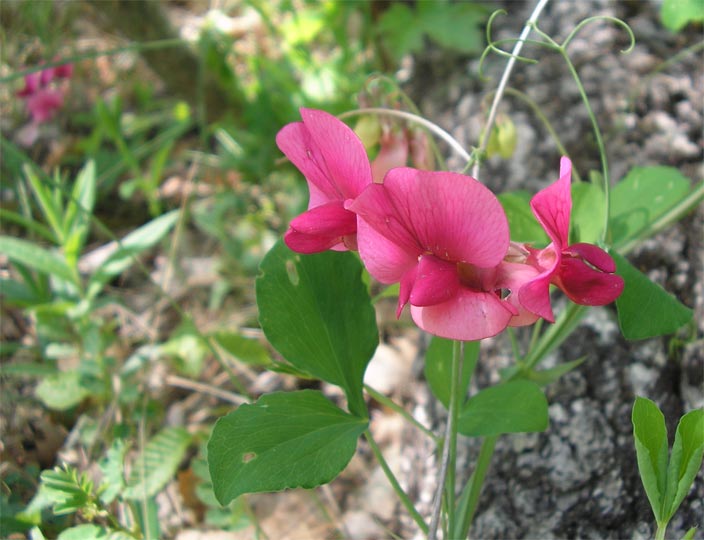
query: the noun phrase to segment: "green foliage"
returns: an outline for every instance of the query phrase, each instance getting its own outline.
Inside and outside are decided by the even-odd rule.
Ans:
[[[503,192],[497,196],[505,212],[509,223],[509,227],[512,241],[518,242],[533,243],[539,246],[548,244],[549,240],[542,227],[538,222],[532,212],[530,206],[530,200],[532,195],[526,191]]]
[[[504,159],[510,158],[514,153],[517,142],[517,135],[515,125],[508,115],[500,115],[497,118],[488,141],[486,150],[488,158],[497,155]]]
[[[704,21],[704,4],[699,0],[663,0],[660,14],[663,25],[671,31],[676,32],[685,27],[688,23]]]
[[[295,392],[267,394],[253,404],[240,406],[237,410],[218,420],[208,445],[208,461],[215,494],[220,504],[226,504],[244,493],[280,490],[297,487],[311,488],[331,481],[343,470],[355,452],[357,438],[367,427],[367,420],[346,413],[335,406],[317,391],[305,390]]]
[[[692,310],[686,307],[634,267],[623,257],[615,253],[611,253],[617,265],[617,273],[623,277],[625,284],[623,292],[616,301],[619,323],[622,333],[627,339],[638,340],[672,333],[691,320],[693,315]]]
[[[427,36],[440,46],[467,54],[479,54],[483,47],[484,35],[480,28],[488,16],[488,10],[479,3],[469,2],[454,3],[445,1],[436,2],[418,2],[413,7],[399,2],[392,3],[379,20],[377,30],[389,51],[397,61],[408,53],[420,51],[424,45],[424,37]]]
[[[98,509],[92,481],[84,474],[79,474],[77,470],[68,466],[64,466],[45,471],[41,474],[42,490],[52,505],[54,513],[58,515],[74,513],[80,511],[96,513]]]
[[[151,498],[159,492],[174,475],[183,457],[191,442],[191,436],[185,429],[175,427],[164,429],[152,438],[133,461],[130,475],[126,483],[126,487],[122,495],[124,499],[142,500]]]
[[[458,421],[458,432],[467,436],[490,436],[508,433],[544,431],[548,426],[548,406],[546,398],[539,386],[532,382],[524,380],[515,380],[484,389],[472,396],[462,408]]]
[[[659,529],[664,529],[689,491],[701,466],[704,453],[704,409],[697,409],[686,414],[681,418],[676,431],[675,440],[668,461],[668,440],[664,416],[655,403],[646,398],[637,397],[633,407],[632,416],[634,438],[639,472]]]
[[[374,310],[367,290],[361,280],[362,265],[352,253],[329,252],[312,255],[295,254],[280,240],[269,252],[261,263],[261,273],[256,282],[256,294],[261,327],[270,343],[296,368],[340,387],[345,391],[351,412],[361,417],[367,414],[362,392],[364,371],[378,344],[378,335]]]

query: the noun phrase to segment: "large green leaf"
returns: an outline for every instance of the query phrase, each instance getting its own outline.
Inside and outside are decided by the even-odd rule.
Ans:
[[[167,234],[177,221],[179,214],[179,210],[174,210],[153,220],[132,232],[122,239],[117,250],[111,255],[107,259],[90,278],[88,289],[88,296],[93,299],[107,282],[123,272],[134,263],[136,255],[153,246]]]
[[[667,472],[667,486],[663,503],[663,512],[665,520],[669,520],[674,514],[684,498],[688,493],[701,466],[704,453],[704,409],[697,409],[688,413],[681,418],[678,425]]]
[[[424,375],[433,394],[445,407],[449,408],[452,385],[451,370],[452,372],[453,340],[433,336],[425,355]],[[465,342],[461,387],[463,388],[462,395],[464,399],[476,361],[479,354],[480,342]]]
[[[619,182],[615,185],[611,193],[610,216],[611,244],[617,248],[629,241],[647,234],[649,227],[660,217],[687,195],[690,191],[691,181],[674,168],[662,166],[651,166],[649,167],[635,167]]]
[[[123,493],[123,497],[127,499],[149,499],[158,493],[173,477],[191,441],[191,435],[183,428],[172,427],[163,429],[148,442],[134,461],[126,488]]]
[[[224,505],[244,493],[272,491],[298,487],[311,488],[331,481],[342,471],[354,454],[358,437],[368,426],[367,420],[346,413],[334,405],[319,392],[310,390],[263,395],[255,404],[244,405],[217,421],[208,445],[208,462],[216,498]]]
[[[645,490],[657,521],[662,522],[662,505],[666,487],[668,459],[668,447],[667,434],[664,417],[656,404],[647,398],[637,397],[632,410],[632,421],[638,467]]]
[[[524,380],[515,380],[484,389],[469,399],[461,411],[458,422],[458,431],[464,435],[471,436],[489,436],[507,433],[528,432],[537,432],[545,430],[548,425],[548,408],[547,401],[539,386],[532,382]]]
[[[378,344],[378,333],[374,312],[368,292],[361,280],[362,265],[352,253],[328,252],[312,255],[300,255],[291,251],[280,240],[266,256],[260,266],[261,273],[256,282],[256,295],[261,326],[270,343],[296,368],[343,388],[347,395],[350,411],[359,416],[367,414],[362,392],[364,371]]]
[[[11,262],[21,264],[39,272],[52,276],[55,276],[66,281],[77,284],[78,280],[76,274],[58,254],[41,247],[29,241],[18,238],[6,236],[0,236],[0,253],[6,255]]]
[[[693,312],[635,268],[623,257],[613,251],[611,254],[617,266],[617,273],[623,277],[625,284],[623,292],[616,300],[619,324],[624,337],[631,340],[643,339],[672,333],[691,320]]]

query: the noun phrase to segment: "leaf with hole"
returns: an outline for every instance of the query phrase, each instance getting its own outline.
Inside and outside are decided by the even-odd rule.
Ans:
[[[317,391],[303,390],[294,392],[266,394],[255,403],[243,405],[217,421],[208,445],[208,464],[215,494],[219,502],[224,505],[245,493],[276,491],[295,487],[312,488],[331,481],[342,471],[354,454],[358,438],[367,427],[368,421],[342,411]]]
[[[368,292],[361,279],[362,266],[357,257],[350,252],[328,252],[311,255],[301,255],[293,252],[280,240],[269,252],[261,263],[259,276],[255,282],[260,325],[269,341],[293,367],[343,388],[347,396],[350,411],[359,416],[367,416],[362,390],[364,371],[378,344],[376,317]]]

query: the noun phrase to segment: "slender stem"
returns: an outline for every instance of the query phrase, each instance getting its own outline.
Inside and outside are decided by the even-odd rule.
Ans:
[[[378,114],[398,117],[418,124],[424,127],[443,140],[465,160],[470,161],[471,157],[453,136],[436,124],[418,115],[404,111],[375,107],[351,110],[339,115],[340,119],[352,116],[367,114]]]
[[[457,431],[457,420],[459,412],[459,405],[462,398],[460,394],[462,389],[461,380],[462,362],[464,350],[464,343],[456,340],[453,344],[453,351],[451,373],[451,391],[447,423],[443,447],[443,453],[432,514],[428,540],[436,540],[441,510],[444,491],[446,498],[446,506],[450,515],[450,523],[454,522],[455,490],[455,474]]]
[[[656,532],[655,536],[655,540],[665,540],[665,536],[668,523],[664,522],[665,523],[658,523]]]
[[[428,526],[423,518],[417,510],[408,496],[401,486],[391,470],[382,453],[375,441],[369,429],[363,433],[374,455],[401,502],[419,528],[426,534],[428,533]]]
[[[454,537],[459,538],[467,538],[476,509],[483,485],[484,480],[492,458],[498,436],[494,435],[489,437],[484,438],[477,461],[475,468],[466,487],[470,490],[468,497],[464,500],[466,504],[460,515],[462,516],[461,527],[458,532]]]
[[[479,151],[480,155],[486,150],[490,136],[498,110],[498,106],[502,98],[514,65],[526,40],[539,16],[549,0],[539,0],[524,27],[511,53],[511,57],[508,61],[497,89],[494,98],[485,129],[480,140]],[[478,159],[473,165],[471,177],[478,178],[480,163]]]
[[[597,145],[600,155],[602,167],[603,183],[605,206],[604,225],[601,240],[604,245],[609,244],[609,227],[610,205],[610,181],[607,156],[601,132],[595,115],[591,107],[587,94],[574,65],[571,61],[565,49],[561,47],[560,51],[576,83],[592,125]]]
[[[364,388],[371,397],[377,401],[401,415],[408,421],[437,443],[438,439],[434,433],[415,418],[401,406],[388,397],[369,386],[365,384]]]

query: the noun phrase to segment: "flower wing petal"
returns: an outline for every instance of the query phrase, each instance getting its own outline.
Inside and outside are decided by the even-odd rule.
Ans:
[[[620,275],[602,272],[586,264],[583,260],[578,258],[564,257],[554,281],[573,302],[583,305],[598,306],[611,303],[620,295],[624,287],[624,282]]]
[[[518,292],[518,299],[521,305],[527,310],[536,314],[550,322],[555,321],[550,301],[549,289],[551,277],[551,272],[546,272],[521,287]]]
[[[416,278],[409,296],[411,304],[417,306],[430,306],[445,302],[454,296],[460,287],[460,282],[457,270],[457,265],[437,258],[431,255],[425,255],[420,258]]]
[[[359,216],[357,223],[357,242],[360,256],[370,274],[381,283],[389,284],[399,282],[408,270],[417,266],[417,260],[418,254],[414,251],[407,250],[390,240],[385,236],[377,231]]]

